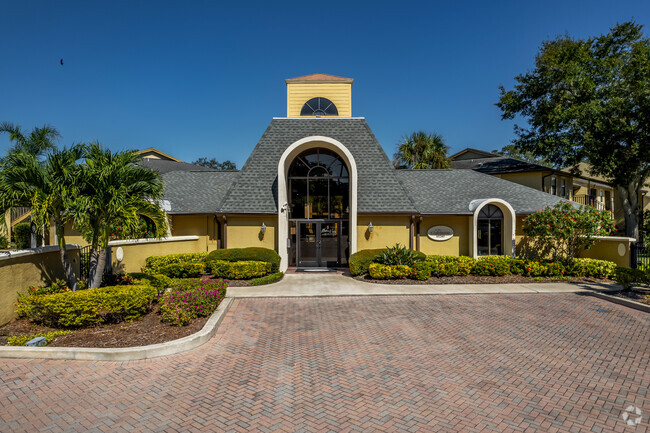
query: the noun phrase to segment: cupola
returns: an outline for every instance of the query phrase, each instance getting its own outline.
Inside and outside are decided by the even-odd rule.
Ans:
[[[313,74],[284,80],[287,86],[287,117],[351,117],[351,90],[354,79],[324,74]]]

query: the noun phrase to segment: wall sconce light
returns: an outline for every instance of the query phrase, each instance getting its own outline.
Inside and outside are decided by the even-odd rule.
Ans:
[[[263,222],[261,226],[261,233],[264,234],[265,234],[266,230],[266,226],[264,222]]]
[[[372,233],[374,228],[372,222],[370,222],[368,226],[368,232],[371,233]]]

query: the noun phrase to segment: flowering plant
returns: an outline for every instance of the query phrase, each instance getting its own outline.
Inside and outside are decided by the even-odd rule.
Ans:
[[[194,318],[209,316],[215,311],[225,295],[227,283],[220,279],[215,280],[211,279],[206,279],[202,280],[191,280],[186,284],[182,284],[176,285],[170,290],[159,297],[161,318],[163,322],[176,326],[183,326],[188,325]]]
[[[615,229],[615,223],[609,211],[600,211],[590,206],[575,207],[571,203],[564,201],[553,206],[534,213],[524,219],[523,224],[523,231],[525,235],[535,239],[543,251],[548,251],[552,261],[573,260],[578,252],[595,244],[596,236],[609,236]]]

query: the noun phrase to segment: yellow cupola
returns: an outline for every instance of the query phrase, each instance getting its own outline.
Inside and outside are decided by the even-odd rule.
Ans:
[[[284,80],[287,86],[287,117],[351,117],[351,91],[353,79],[323,74],[313,74]]]

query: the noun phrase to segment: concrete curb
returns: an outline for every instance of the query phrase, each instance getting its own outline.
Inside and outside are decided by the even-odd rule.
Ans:
[[[234,298],[225,298],[200,331],[185,337],[167,342],[145,346],[122,348],[93,348],[71,347],[48,347],[0,346],[0,358],[60,359],[75,360],[108,361],[126,361],[139,360],[166,356],[187,351],[200,346],[210,340],[217,330]]]
[[[589,295],[621,305],[641,311],[648,313],[650,313],[650,305],[643,304],[635,301],[617,297],[598,292],[589,292],[588,291]]]

